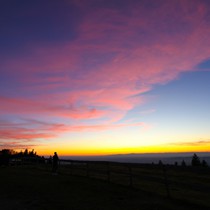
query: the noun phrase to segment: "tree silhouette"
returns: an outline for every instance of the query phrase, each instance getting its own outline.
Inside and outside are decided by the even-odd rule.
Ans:
[[[194,154],[191,161],[191,165],[194,166],[200,166],[201,164],[199,157],[195,154]]]
[[[15,153],[14,150],[6,149],[4,149],[0,151],[0,165],[5,165],[5,166],[9,165],[9,160],[11,156]]]
[[[0,165],[4,165],[6,166],[12,164],[14,164],[14,160],[15,162],[17,158],[18,159],[22,161],[27,161],[31,163],[38,162],[36,161],[43,162],[44,162],[44,158],[39,156],[34,150],[34,149],[30,151],[27,148],[23,153],[22,151],[18,152],[15,151],[10,149],[2,149],[0,152]]]
[[[159,166],[163,166],[163,163],[160,159],[158,163]]]
[[[208,167],[208,165],[206,161],[204,159],[202,162],[202,166],[204,167]]]
[[[28,149],[25,149],[24,154],[24,156],[28,156]]]
[[[182,167],[186,167],[186,164],[184,160],[182,160],[181,165]]]

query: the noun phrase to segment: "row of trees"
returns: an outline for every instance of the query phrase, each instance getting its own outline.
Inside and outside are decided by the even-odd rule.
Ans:
[[[202,159],[204,160],[201,161],[197,154],[194,154],[192,157],[191,162],[191,166],[196,167],[208,167],[208,165],[206,161],[207,160]],[[187,165],[185,161],[186,160],[182,160],[181,165],[183,167],[185,167]],[[159,161],[159,165],[163,165],[162,161],[160,159]],[[173,164],[176,166],[178,166],[178,162],[177,161]]]
[[[17,152],[11,149],[2,149],[0,152],[0,165],[8,165],[11,159],[24,158],[41,158],[41,157],[37,155],[37,154],[34,150],[34,149],[30,151],[27,149],[26,149],[23,151]]]
[[[200,166],[207,167],[208,165],[206,161],[204,160],[201,161],[200,158],[196,155],[198,154],[194,154],[191,161],[191,165],[194,166]]]
[[[33,148],[30,152],[28,149],[25,149],[24,153],[23,151],[17,152],[15,150],[9,149],[3,149],[0,151],[0,155],[9,156],[21,157],[26,156],[34,157],[38,155],[37,154],[34,150]]]
[[[0,165],[8,165],[10,159],[19,158],[31,158],[35,157],[36,158],[40,158],[44,159],[44,157],[40,157],[33,149],[30,151],[27,149],[26,149],[23,151],[17,152],[13,150],[9,149],[4,149],[0,151]],[[206,161],[204,160],[201,161],[197,154],[192,155],[191,164],[193,166],[199,166],[208,167],[208,165]],[[181,162],[181,166],[185,167],[186,165],[186,164],[184,160]],[[162,161],[160,159],[159,164],[159,165],[163,165]],[[178,162],[175,162],[175,166],[178,166]]]

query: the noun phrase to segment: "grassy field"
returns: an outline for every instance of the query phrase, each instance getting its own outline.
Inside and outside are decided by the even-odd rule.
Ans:
[[[20,166],[14,167],[0,167],[0,209],[5,210],[24,210],[28,209],[33,210],[51,209],[52,210],[56,209],[60,210],[64,209],[77,210],[147,210],[169,209],[173,210],[177,209],[181,210],[192,209],[209,209],[208,206],[202,203],[194,203],[189,200],[169,199],[163,196],[145,190],[135,189],[131,189],[127,187],[112,183],[107,183],[106,181],[80,176],[66,174],[61,171],[58,175],[52,175],[49,169],[29,166]]]
[[[114,183],[126,186],[132,185],[132,187],[138,189],[142,190],[146,192],[154,193],[163,196],[169,196],[174,199],[178,200],[187,201],[196,205],[200,205],[208,207],[210,210],[210,168],[204,167],[185,167],[169,165],[163,166],[148,164],[129,164],[109,162],[108,163],[104,162],[86,162],[77,163],[75,161],[73,165],[63,165],[60,169],[61,172],[77,175],[93,177],[99,179],[105,180],[109,180]]]

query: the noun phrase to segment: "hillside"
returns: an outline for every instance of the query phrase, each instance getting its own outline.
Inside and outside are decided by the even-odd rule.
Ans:
[[[141,191],[140,189],[131,189],[127,187],[91,178],[72,175],[68,175],[64,173],[54,176],[51,173],[46,167],[40,168],[28,166],[21,166],[15,167],[0,167],[0,197],[1,209],[8,210],[16,209],[17,210],[28,209],[33,210],[37,209],[42,210],[53,209],[90,210],[107,210],[105,209],[114,210],[133,210],[160,209],[162,210],[167,209],[171,210],[180,209],[205,209],[205,206],[197,205],[188,202],[171,199],[168,199],[164,196],[159,196],[150,192]]]

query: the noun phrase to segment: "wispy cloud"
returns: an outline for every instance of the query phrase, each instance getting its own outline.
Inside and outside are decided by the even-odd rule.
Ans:
[[[203,146],[208,145],[210,144],[210,140],[199,140],[197,141],[183,142],[179,142],[171,143],[171,145],[187,146],[202,146],[205,145]]]
[[[58,131],[94,131],[132,125],[119,123],[129,111],[145,102],[143,94],[152,90],[155,85],[169,82],[175,79],[183,72],[195,70],[196,65],[209,58],[210,52],[210,30],[208,17],[209,9],[204,1],[179,1],[162,1],[158,4],[154,1],[149,8],[147,1],[123,1],[121,6],[109,3],[105,6],[102,1],[72,1],[83,15],[78,23],[75,38],[54,43],[30,42],[25,43],[23,52],[24,56],[16,55],[9,57],[1,62],[1,68],[7,78],[11,88],[2,88],[0,101],[1,106],[0,111],[3,115],[12,114],[17,117],[21,115],[31,117],[35,115],[34,119],[56,117],[64,120],[69,119],[81,121],[86,120],[97,120],[98,124],[90,125],[76,122],[70,126],[64,124],[46,125],[39,127],[40,131],[47,130],[43,133],[36,130],[37,122],[29,129],[26,125],[18,126],[10,125],[0,131],[0,139],[34,139],[55,137]],[[13,88],[13,80],[16,84]],[[152,113],[152,109],[146,112]],[[67,23],[71,20],[66,19]]]
[[[20,150],[18,149],[33,149],[33,148],[38,146],[38,144],[21,144],[18,142],[8,142],[6,143],[0,143],[0,148],[5,148],[16,149]]]
[[[17,123],[11,122],[0,122],[0,134],[1,138],[0,145],[12,145],[15,141],[14,147],[18,147],[18,145],[33,145],[30,143],[38,144],[37,141],[38,140],[48,139],[58,137],[62,133],[81,132],[86,131],[86,132],[110,130],[116,129],[124,127],[134,127],[147,128],[148,125],[142,122],[134,123],[121,123],[115,124],[111,123],[107,124],[97,124],[93,125],[81,123],[79,124],[70,124],[54,123],[44,122],[39,120],[29,119],[22,119],[22,122]],[[21,144],[24,142],[26,144]]]
[[[157,110],[153,109],[147,109],[149,110],[144,110],[140,112],[140,114],[145,115],[151,114],[155,112]]]

